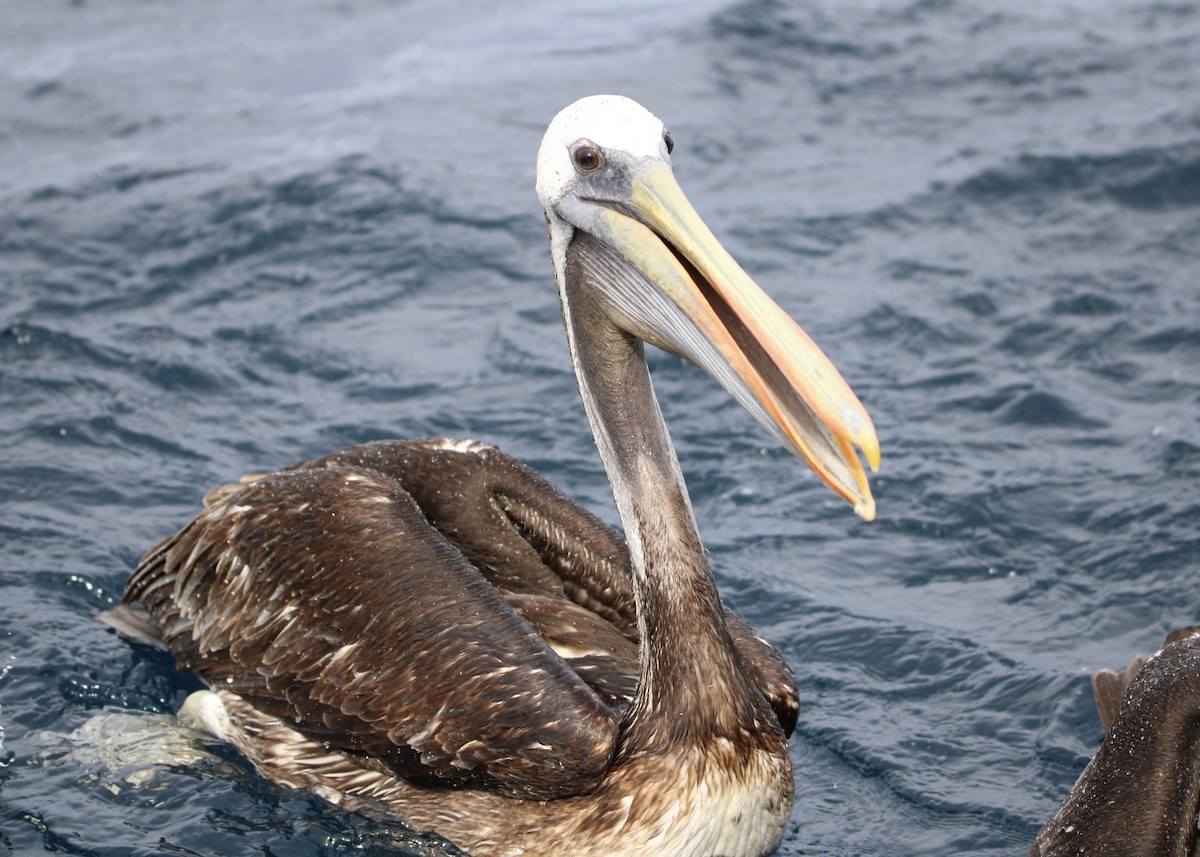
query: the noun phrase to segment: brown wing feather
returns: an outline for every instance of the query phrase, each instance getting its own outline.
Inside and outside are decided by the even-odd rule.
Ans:
[[[637,640],[636,620],[627,549],[619,535],[523,463],[490,446],[434,439],[401,442],[387,441],[353,446],[299,467],[355,466],[381,472],[397,480],[420,507],[427,520],[497,587],[509,591],[533,591],[563,595],[612,623],[628,637]]]
[[[550,650],[541,638],[426,520],[418,507],[396,482],[379,472],[332,466],[279,472],[221,497],[182,532],[150,552],[129,583],[124,601],[142,606],[161,627],[163,641],[181,666],[331,745],[380,757],[405,777],[418,782],[484,785],[522,797],[551,798],[589,790],[607,769],[617,735],[617,715]]]
[[[588,791],[608,767],[621,715],[636,689],[638,673],[636,620],[627,549],[619,535],[524,465],[488,446],[433,440],[365,444],[209,493],[206,508],[186,529],[147,552],[111,622],[121,627],[153,628],[181,666],[333,747],[375,756],[413,782],[487,786],[522,797],[550,798]],[[747,674],[770,701],[787,733],[794,727],[798,707],[794,678],[777,651],[728,610],[725,620]]]
[[[604,628],[579,631],[578,605],[637,645],[636,613],[627,547],[621,536],[526,465],[490,446],[426,439],[405,442],[385,441],[350,447],[301,467],[316,467],[339,463],[377,470],[398,479],[435,527],[506,596],[519,594],[538,596],[536,613],[528,604],[516,608],[604,699],[623,708],[629,703],[637,683],[636,647],[613,645],[611,657],[594,652],[586,657],[570,657],[569,648],[593,649]],[[778,652],[732,611],[725,609],[726,625],[747,675],[772,706],[788,736],[797,722],[799,703],[794,675]]]
[[[1092,676],[1092,684],[1096,706],[1103,728],[1107,732],[1116,718],[1128,687],[1131,682],[1148,660],[1148,656],[1139,655],[1119,673],[1110,669],[1101,669]]]

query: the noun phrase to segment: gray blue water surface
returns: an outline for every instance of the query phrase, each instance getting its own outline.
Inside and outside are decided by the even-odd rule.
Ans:
[[[263,782],[235,753],[178,736],[194,753],[166,768],[132,765],[196,681],[175,673],[170,660],[94,624],[144,550],[185,523],[210,487],[363,440],[431,435],[476,436],[521,457],[609,521],[616,520],[567,361],[532,171],[541,131],[559,108],[583,95],[614,90],[638,99],[669,123],[680,184],[734,257],[820,342],[874,414],[884,451],[876,523],[863,524],[694,368],[658,353],[651,364],[724,597],[784,653],[800,680],[803,710],[793,746],[798,798],[780,855],[1022,855],[1102,739],[1087,677],[1155,647],[1168,630],[1200,619],[1200,2],[1105,0],[1036,3],[952,0],[440,2],[6,0],[0,13],[0,854],[297,855],[443,853],[388,826]]]

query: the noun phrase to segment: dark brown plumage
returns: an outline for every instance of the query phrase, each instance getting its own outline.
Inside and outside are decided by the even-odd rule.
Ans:
[[[213,492],[210,506],[187,527],[148,552],[127,585],[122,605],[109,619],[123,627],[158,627],[157,642],[176,654],[178,669],[191,671],[310,737],[347,752],[373,756],[415,783],[484,786],[515,797],[547,799],[590,791],[609,766],[621,721],[637,686],[637,628],[627,550],[621,537],[524,465],[490,446],[432,440],[370,443]],[[744,668],[773,707],[788,735],[799,711],[794,678],[780,655],[731,612],[724,614]],[[498,716],[478,717],[480,707],[496,706]],[[250,573],[269,566],[272,575]]]
[[[1108,734],[1056,816],[1043,828],[1030,852],[1030,857],[1065,857],[1072,854],[1093,857],[1190,857],[1197,852],[1197,823],[1200,818],[1200,626],[1172,631],[1157,654],[1148,658],[1139,655],[1121,674],[1107,669],[1097,673],[1093,681],[1097,706]]]

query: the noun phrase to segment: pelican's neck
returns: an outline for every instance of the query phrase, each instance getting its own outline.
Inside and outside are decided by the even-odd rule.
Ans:
[[[585,234],[577,233],[566,256],[560,284],[565,324],[582,397],[614,496],[630,551],[640,637],[640,682],[625,723],[623,748],[626,755],[659,751],[719,734],[762,728],[754,690],[746,679],[725,625],[723,609],[700,538],[677,458],[651,386],[641,342],[616,326],[600,292],[592,283],[599,277],[613,275],[614,254]]]

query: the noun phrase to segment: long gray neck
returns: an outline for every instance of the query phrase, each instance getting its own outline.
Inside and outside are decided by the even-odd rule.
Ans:
[[[621,330],[596,282],[637,275],[610,250],[584,233],[576,233],[566,255],[566,270],[560,285],[565,324],[582,396],[630,549],[640,640],[640,684],[625,722],[623,752],[626,756],[659,751],[686,742],[755,726],[755,692],[745,677],[724,623],[723,609],[701,542],[678,462],[650,382],[641,341]]]

